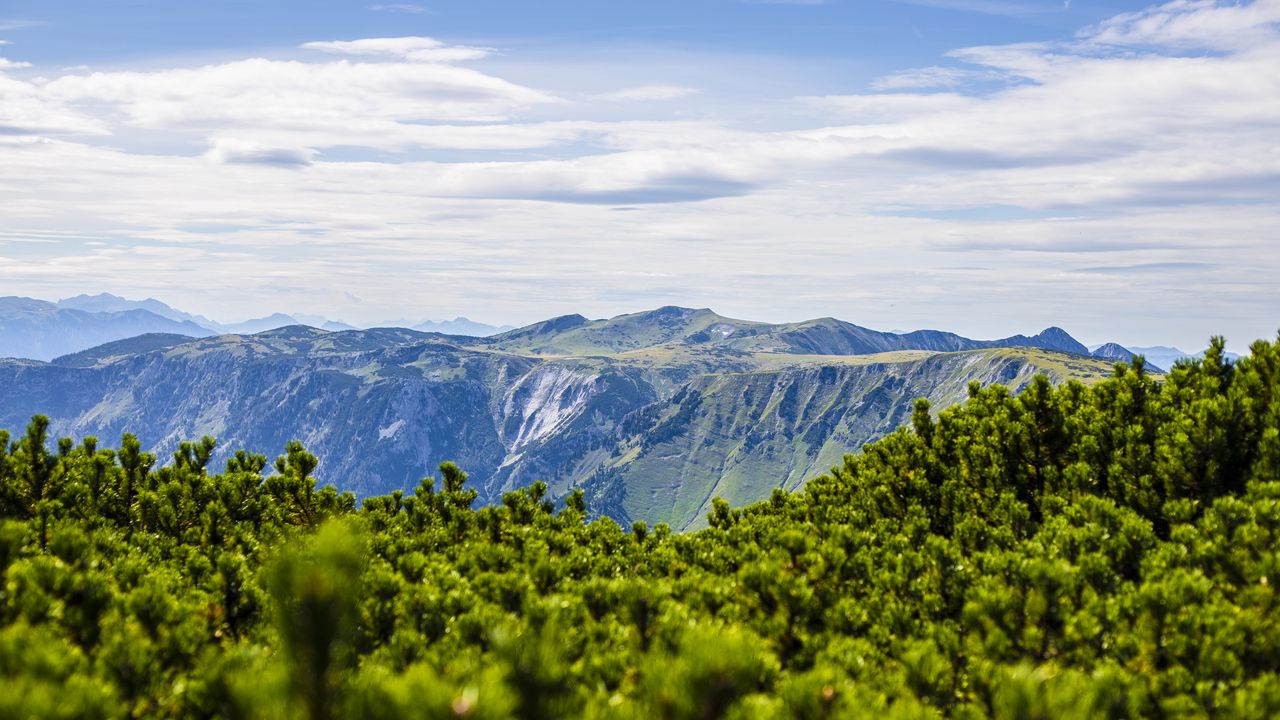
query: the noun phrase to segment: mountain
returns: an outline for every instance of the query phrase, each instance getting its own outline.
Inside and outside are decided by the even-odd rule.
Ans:
[[[193,337],[203,337],[218,334],[252,334],[303,324],[331,331],[356,330],[356,326],[317,315],[276,313],[235,323],[221,323],[202,316],[178,310],[156,299],[132,300],[108,293],[83,294],[53,302],[17,297],[0,298],[0,355],[44,360],[92,348],[97,345],[142,334],[181,334]],[[458,317],[453,320],[423,322],[415,326],[419,331],[461,336],[482,337],[514,329],[509,326],[493,326]]]
[[[979,341],[940,331],[924,330],[901,334],[872,330],[832,318],[823,318],[796,323],[772,324],[725,318],[708,309],[693,309],[668,306],[654,310],[599,320],[588,320],[580,315],[568,315],[491,337],[494,347],[543,355],[591,355],[616,353],[673,343],[704,345],[744,351],[822,355],[857,355],[905,350],[954,351],[1004,347],[1034,347],[1088,356],[1088,349],[1060,328],[1051,327],[1034,336],[1018,335],[998,340]]]
[[[970,381],[1022,388],[1035,373],[1092,381],[1110,374],[1110,362],[1035,346],[1001,347],[944,333],[882,334],[829,320],[780,325],[731,320],[706,310],[662,308],[600,321],[568,315],[488,338],[443,335],[399,328],[333,332],[297,325],[259,333],[190,339],[169,335],[146,335],[45,361],[0,361],[0,428],[18,429],[37,411],[52,416],[55,433],[115,440],[124,431],[136,433],[150,449],[167,458],[179,441],[209,435],[219,438],[219,459],[240,448],[271,451],[296,438],[323,459],[320,476],[362,496],[411,487],[445,459],[464,465],[484,502],[496,502],[510,489],[544,478],[558,497],[582,487],[596,506],[621,521],[664,521],[679,529],[701,522],[713,494],[741,503],[765,497],[773,487],[795,487],[907,420],[915,397],[929,397],[939,408],[965,398]],[[1068,344],[1052,332],[1025,341]]]
[[[320,316],[308,315],[301,319],[282,313],[276,313],[263,317],[232,323],[220,323],[205,317],[177,310],[162,302],[154,299],[135,301],[107,293],[102,293],[95,295],[82,295],[57,301],[59,307],[82,310],[95,313],[143,310],[163,317],[182,322],[189,322],[207,329],[204,336],[218,333],[251,334],[304,323],[319,327],[328,324],[333,326],[325,329],[356,329],[344,323],[333,323]]]
[[[189,322],[210,330],[220,330],[219,324],[205,317],[180,311],[158,300],[148,298],[138,302],[108,293],[100,293],[95,295],[82,294],[74,297],[59,300],[55,303],[59,308],[80,310],[92,313],[109,313],[133,310],[143,310],[165,318],[179,322]]]
[[[101,344],[142,334],[180,334],[192,337],[203,337],[222,333],[243,335],[263,332],[300,324],[306,324],[332,331],[356,330],[356,326],[315,315],[274,313],[267,316],[233,323],[220,323],[203,316],[178,310],[156,299],[130,300],[107,292],[93,295],[83,294],[53,302],[17,297],[0,298],[0,355],[45,360],[64,354],[72,354]],[[452,335],[480,337],[511,330],[510,326],[493,326],[459,317],[448,321],[426,321],[416,327],[421,331]]]
[[[150,333],[107,343],[75,353],[61,356],[53,360],[53,364],[64,367],[90,368],[116,359],[170,348],[189,342],[192,338],[183,335],[163,333]]]
[[[458,317],[452,320],[438,321],[428,320],[412,326],[416,330],[424,332],[432,332],[451,335],[482,337],[493,335],[514,329],[510,326],[495,326],[473,321],[463,317]]]
[[[1135,347],[1126,348],[1135,354],[1141,354],[1148,360],[1155,363],[1164,368],[1171,368],[1179,360],[1200,358],[1204,357],[1205,352],[1189,353],[1174,347],[1163,346]],[[1228,360],[1234,361],[1241,357],[1236,353],[1224,352],[1223,357]]]
[[[1109,342],[1091,349],[1089,354],[1093,357],[1121,362],[1131,362],[1134,356],[1133,352],[1114,342]]]
[[[234,323],[219,323],[203,316],[183,312],[155,299],[135,301],[108,293],[93,295],[84,294],[57,301],[56,305],[61,308],[81,310],[92,313],[108,313],[132,310],[143,310],[162,317],[181,322],[188,322],[206,329],[204,336],[219,333],[252,334],[303,323],[316,326],[331,325],[328,329],[356,329],[344,323],[335,323],[314,315],[305,315],[300,319],[287,314],[275,313],[267,316]]]
[[[13,297],[0,297],[0,357],[17,357],[45,360],[117,340],[149,333],[167,333],[199,338],[212,334],[210,330],[188,320],[177,320],[140,308],[101,311],[90,311],[29,298]]]
[[[220,331],[233,334],[252,334],[274,330],[300,324],[299,321],[289,315],[281,313],[275,313],[263,317],[230,324],[223,324],[218,327]]]
[[[1136,353],[1114,342],[1109,342],[1091,349],[1090,356],[1097,358],[1117,362],[1132,363],[1134,356],[1141,353]],[[1165,371],[1151,362],[1147,362],[1146,367],[1149,371],[1156,373],[1164,373]],[[1143,355],[1145,361],[1147,356]]]

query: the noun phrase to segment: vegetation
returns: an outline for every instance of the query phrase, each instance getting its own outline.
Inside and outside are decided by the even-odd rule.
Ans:
[[[462,471],[445,463],[440,487],[425,479],[414,493],[368,498],[358,510],[353,496],[315,485],[316,458],[292,443],[268,474],[266,457],[237,451],[220,475],[209,471],[213,440],[183,444],[164,468],[127,434],[116,451],[64,439],[49,447],[46,420],[37,416],[20,438],[0,441],[0,717],[594,718],[915,717],[1275,717],[1280,706],[1280,343],[1259,342],[1237,363],[1224,362],[1218,340],[1203,360],[1179,365],[1160,381],[1144,374],[1140,361],[1095,386],[1038,380],[1016,397],[1003,387],[972,388],[968,402],[934,416],[921,401],[911,423],[805,487],[738,510],[718,500],[705,530],[690,534],[590,518],[581,492],[553,504],[543,483],[504,496],[501,506],[479,507]]]

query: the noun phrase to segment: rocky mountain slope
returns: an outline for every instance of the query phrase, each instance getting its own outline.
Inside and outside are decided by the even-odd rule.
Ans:
[[[273,453],[297,438],[321,458],[320,477],[362,495],[411,488],[445,459],[462,463],[485,502],[496,502],[506,490],[544,478],[558,496],[578,486],[587,491],[593,508],[623,521],[639,519],[685,528],[699,524],[712,496],[721,495],[737,504],[765,497],[774,486],[794,487],[907,420],[913,399],[924,395],[941,407],[963,399],[970,381],[1021,386],[1037,373],[1090,380],[1108,375],[1112,363],[1033,344],[1075,347],[1061,330],[997,341],[974,341],[945,333],[879,333],[836,321],[772,325],[727,319],[706,310],[664,308],[597,322],[570,315],[486,339],[396,329],[332,332],[297,325],[249,336],[231,335],[194,339],[174,334],[151,334],[119,341],[47,362],[0,360],[0,427],[17,430],[37,411],[51,416],[55,433],[115,440],[128,430],[165,459],[180,441],[208,434],[220,439],[218,461],[237,449]]]

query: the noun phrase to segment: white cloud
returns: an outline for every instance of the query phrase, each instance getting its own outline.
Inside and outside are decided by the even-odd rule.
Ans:
[[[871,83],[871,89],[879,91],[904,90],[918,90],[940,88],[953,88],[977,81],[999,79],[1004,77],[997,73],[958,68],[933,66],[906,70],[893,73],[878,78]]]
[[[435,41],[378,39],[312,47],[345,57],[245,59],[192,68],[64,74],[44,83],[0,74],[0,281],[7,292],[112,289],[129,277],[140,295],[206,298],[178,303],[248,315],[250,302],[346,316],[327,289],[339,284],[362,297],[372,320],[415,302],[435,316],[472,313],[515,322],[563,312],[606,314],[664,302],[710,305],[726,313],[773,319],[835,313],[871,325],[929,324],[981,336],[1057,323],[1086,334],[1123,322],[1125,334],[1098,339],[1198,343],[1213,331],[1241,340],[1273,332],[1280,261],[1272,231],[1280,221],[1280,51],[1269,3],[1237,6],[1177,1],[1101,24],[1066,42],[965,48],[949,54],[958,67],[908,70],[881,78],[872,93],[727,99],[706,81],[695,103],[657,103],[690,95],[640,74],[611,96],[649,104],[561,101],[553,74],[486,72],[412,55],[450,50]],[[965,93],[968,78],[1010,78],[1010,82]],[[203,224],[233,228],[213,236],[183,229]],[[1140,273],[1077,272],[1107,266],[1145,269]],[[1192,42],[1215,52],[1186,53]],[[1204,269],[1186,286],[1190,266]],[[1126,317],[1106,310],[1120,301]]]
[[[37,85],[10,77],[0,71],[0,135],[59,135],[64,134],[109,135],[107,124],[56,99],[50,98]]]
[[[1118,45],[1156,45],[1186,48],[1234,49],[1276,42],[1280,19],[1280,0],[1258,0],[1245,4],[1212,0],[1176,0],[1165,4],[1152,6],[1136,12],[1119,15],[1083,32],[1081,36],[1094,42]]]
[[[148,72],[101,72],[65,75],[41,86],[27,85],[28,94],[70,108],[93,108],[99,122],[185,134],[204,132],[219,136],[233,135],[247,141],[277,143],[281,134],[294,138],[290,143],[318,147],[349,145],[394,149],[417,143],[416,139],[450,132],[431,128],[432,123],[501,121],[529,107],[556,101],[551,95],[470,69],[448,65],[399,62],[361,63],[345,60],[317,63],[252,59],[202,67]]]
[[[629,87],[603,94],[601,98],[614,101],[667,101],[685,98],[698,93],[697,89],[683,86],[671,85],[644,85],[646,86]]]
[[[797,98],[802,102],[835,114],[836,117],[862,124],[880,123],[932,114],[955,112],[975,105],[980,102],[960,93],[901,93],[808,97]]]
[[[464,46],[451,46],[429,37],[399,37],[395,38],[374,38],[349,41],[321,41],[304,43],[303,48],[336,54],[363,56],[378,56],[401,59],[412,62],[435,63],[444,63],[480,59],[494,52],[491,48]]]
[[[229,139],[220,139],[215,141],[206,156],[213,162],[227,164],[251,164],[281,167],[302,167],[310,165],[316,153],[313,149],[296,147],[273,147]]]
[[[424,6],[420,5],[404,3],[394,3],[390,4],[374,4],[369,7],[370,10],[380,12],[388,12],[412,14],[436,14],[432,10]]]

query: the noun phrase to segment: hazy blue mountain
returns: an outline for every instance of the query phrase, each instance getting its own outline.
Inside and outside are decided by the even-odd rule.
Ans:
[[[57,300],[56,305],[61,308],[81,310],[93,313],[109,313],[133,310],[144,310],[159,316],[180,322],[190,322],[212,331],[220,330],[219,324],[205,317],[178,310],[158,300],[150,298],[139,301],[130,300],[108,293],[101,293],[94,295],[82,294],[74,297]]]
[[[48,360],[53,357],[91,348],[102,343],[146,333],[177,333],[198,337],[220,334],[252,334],[302,324],[333,331],[356,330],[357,326],[318,315],[274,313],[263,317],[229,323],[218,322],[203,316],[182,311],[156,299],[132,300],[108,293],[82,294],[52,303],[36,299],[11,297],[0,299],[0,355]],[[509,326],[493,326],[459,317],[452,320],[423,322],[416,326],[421,331],[461,336],[482,337],[513,329]],[[412,322],[404,321],[400,325],[409,326]]]
[[[322,329],[330,331],[340,331],[354,330],[359,329],[352,325],[339,321],[326,321],[318,326]]]
[[[468,469],[484,502],[495,502],[505,490],[544,478],[558,495],[580,486],[588,492],[593,506],[622,520],[664,521],[681,528],[698,524],[713,494],[744,502],[765,497],[774,486],[794,487],[908,419],[913,398],[925,395],[942,407],[964,398],[969,381],[1023,386],[1036,372],[1091,381],[1110,374],[1109,361],[1029,346],[948,349],[971,341],[948,334],[878,334],[834,321],[773,325],[725,319],[708,311],[666,308],[597,322],[569,315],[486,339],[394,328],[333,332],[302,326],[192,340],[173,334],[146,334],[45,361],[0,360],[0,428],[19,429],[37,411],[51,415],[55,432],[114,441],[125,431],[134,432],[154,451],[167,458],[179,441],[207,434],[220,438],[220,458],[241,447],[272,454],[296,437],[322,459],[321,478],[364,495],[411,488],[442,461],[455,460]],[[947,351],[905,345],[943,346]]]
[[[1129,350],[1115,342],[1110,342],[1090,348],[1090,355],[1098,358],[1126,362],[1130,362],[1135,354]]]
[[[495,326],[473,321],[465,317],[460,316],[452,320],[435,321],[429,320],[413,325],[413,329],[425,332],[432,332],[450,335],[485,337],[514,329],[510,326]]]
[[[1155,373],[1162,373],[1166,371],[1142,352],[1134,352],[1116,343],[1110,342],[1091,348],[1090,356],[1097,358],[1117,362],[1132,363],[1134,355],[1143,355],[1146,369]]]
[[[1148,360],[1164,368],[1171,368],[1178,360],[1203,357],[1204,351],[1190,354],[1175,347],[1163,346],[1142,347],[1131,346],[1126,349],[1136,354],[1141,354]],[[1240,358],[1238,353],[1224,352],[1224,359],[1233,360]]]
[[[242,334],[251,334],[293,325],[304,324],[320,327],[328,323],[334,326],[326,329],[356,329],[344,323],[332,323],[321,316],[313,315],[294,316],[282,313],[274,313],[268,316],[230,323],[221,323],[199,315],[183,312],[155,299],[135,301],[107,293],[102,293],[95,295],[81,295],[56,302],[59,307],[82,310],[93,313],[116,312],[131,310],[144,310],[160,316],[179,321],[190,322],[206,329],[206,335],[219,333]]]
[[[30,298],[4,297],[0,299],[0,357],[13,357],[43,360],[121,339],[149,333],[167,333],[198,337],[213,334],[210,330],[190,321],[181,321],[161,316],[147,310],[136,309],[96,312],[72,308]]]
[[[274,313],[267,316],[234,323],[220,325],[219,330],[224,333],[235,334],[254,334],[301,324],[298,320],[289,315],[281,313]]]

